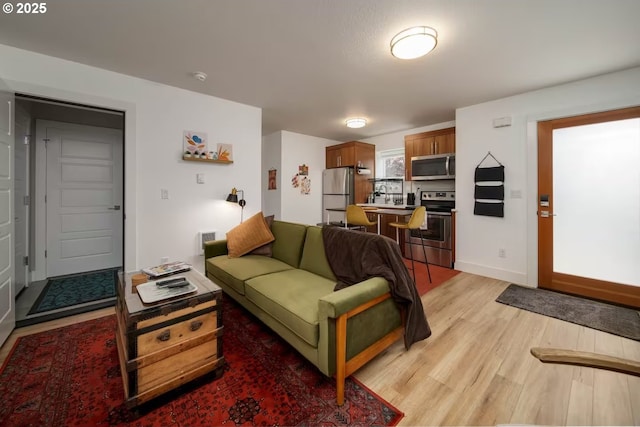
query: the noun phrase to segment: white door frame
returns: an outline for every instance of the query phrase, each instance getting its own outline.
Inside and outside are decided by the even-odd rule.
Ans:
[[[15,278],[13,258],[14,258],[13,247],[14,228],[13,189],[14,185],[13,181],[14,159],[13,151],[14,137],[13,127],[14,123],[14,94],[5,89],[4,81],[0,80],[0,141],[0,345],[4,343],[15,327],[15,298],[13,284]]]
[[[29,185],[30,181],[30,168],[29,164],[30,152],[31,118],[17,102],[14,110],[15,114],[14,125],[14,189],[14,216],[15,220],[14,229],[14,252],[15,256],[14,261],[15,268],[14,275],[14,295],[18,295],[24,288],[29,286],[30,278],[29,265],[24,262],[24,257],[29,257],[30,247],[30,223],[29,219],[31,206]],[[18,251],[18,243],[22,239],[24,243],[22,251]],[[18,163],[19,151],[23,154],[22,163]],[[22,175],[24,179],[19,181],[18,175]],[[20,183],[23,188],[18,188]]]
[[[4,79],[12,92],[64,102],[89,106],[97,108],[108,109],[124,113],[124,166],[125,186],[124,212],[126,216],[124,224],[125,229],[124,233],[125,239],[124,267],[125,271],[133,271],[139,268],[137,261],[137,193],[136,174],[137,155],[136,151],[137,131],[137,104],[124,97],[118,98],[99,96],[89,92],[82,92],[61,88],[57,80],[27,81],[18,78],[16,79]],[[44,269],[39,268],[44,264],[44,256],[43,252],[39,257],[34,255],[35,269],[31,271],[31,282],[45,279]],[[38,194],[32,194],[34,205],[38,202]],[[38,168],[37,159],[34,167]]]

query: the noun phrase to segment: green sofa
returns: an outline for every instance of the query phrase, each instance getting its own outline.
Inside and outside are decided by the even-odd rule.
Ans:
[[[336,279],[326,259],[321,228],[276,220],[270,228],[275,238],[272,249],[273,256],[250,255],[234,258],[228,257],[226,240],[209,241],[205,246],[205,267],[207,277],[220,286],[226,294],[246,308],[296,349],[325,375],[336,377],[338,405],[344,403],[344,379],[403,335],[401,312],[391,298],[387,281],[380,277],[374,277],[335,292]]]

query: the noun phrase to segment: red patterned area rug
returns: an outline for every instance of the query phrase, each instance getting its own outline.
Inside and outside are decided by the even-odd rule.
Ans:
[[[347,379],[344,405],[340,407],[335,404],[335,385],[333,379],[326,377],[291,347],[235,303],[225,300],[223,313],[224,319],[223,352],[228,365],[220,379],[184,387],[159,399],[136,413],[126,410],[114,335],[116,316],[110,316],[20,338],[0,371],[0,426],[169,426],[300,425],[395,425],[404,417],[402,413],[354,379]]]

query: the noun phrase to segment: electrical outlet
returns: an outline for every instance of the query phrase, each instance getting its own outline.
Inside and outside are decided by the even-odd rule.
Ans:
[[[499,248],[498,252],[498,256],[501,258],[506,258],[506,250],[503,248]]]
[[[161,261],[160,262],[161,264],[165,264],[169,262],[169,257],[161,257]]]
[[[169,196],[168,189],[161,189],[161,199],[169,199]]]
[[[205,182],[205,177],[204,173],[198,173],[196,176],[197,183],[200,184],[204,184]]]

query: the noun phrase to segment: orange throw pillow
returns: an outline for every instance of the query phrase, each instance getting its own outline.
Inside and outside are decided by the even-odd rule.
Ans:
[[[229,257],[240,257],[259,247],[275,240],[274,236],[266,222],[262,212],[259,212],[231,230],[226,234],[228,251]]]

